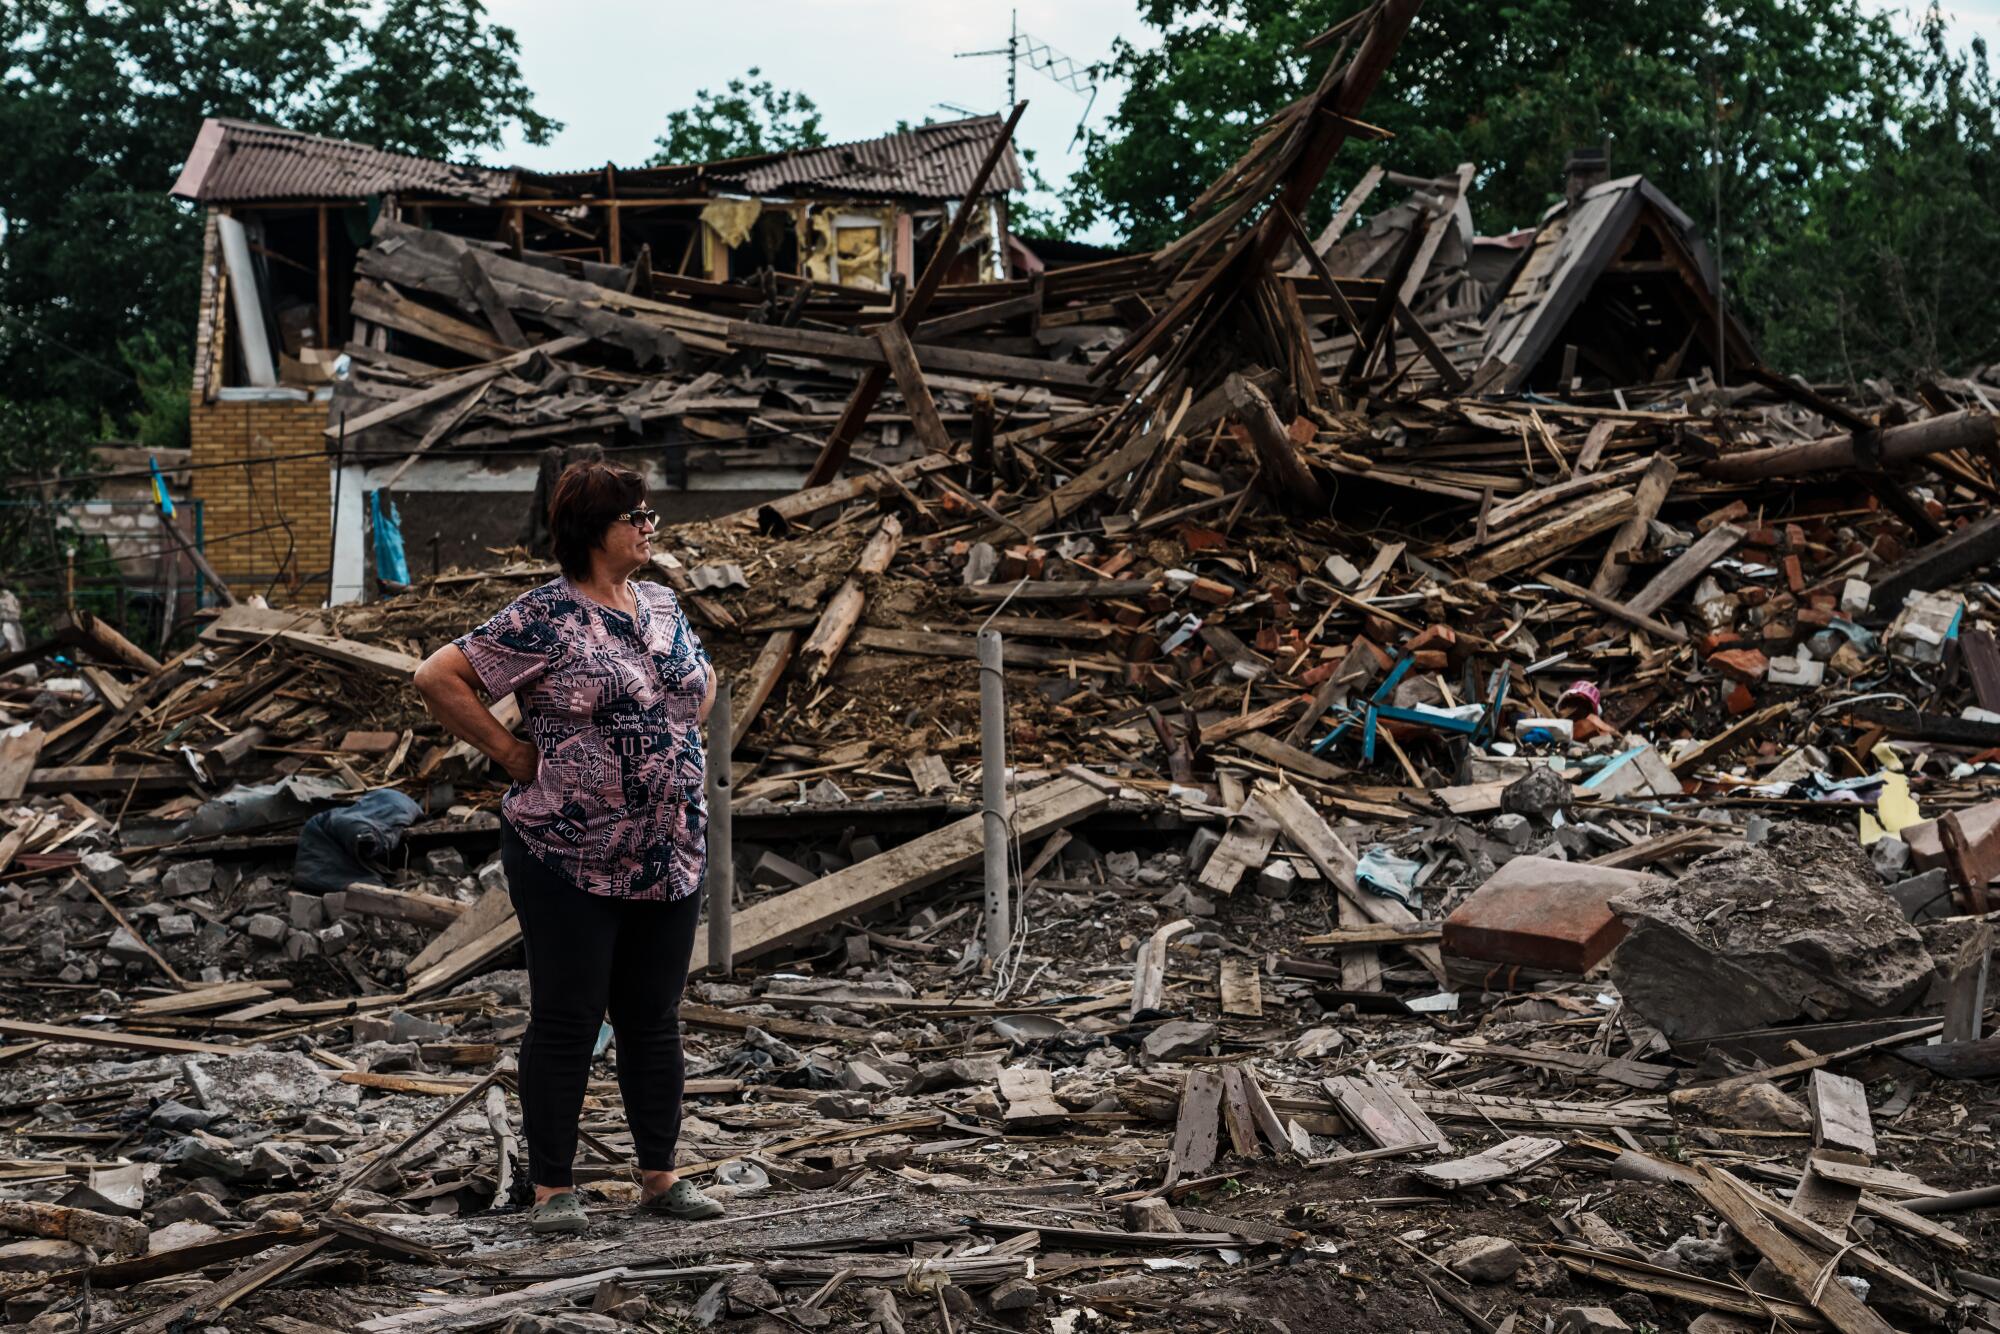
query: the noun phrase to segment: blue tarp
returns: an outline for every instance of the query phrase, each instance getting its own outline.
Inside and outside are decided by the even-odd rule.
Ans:
[[[411,582],[405,552],[398,512],[392,500],[384,504],[382,490],[369,491],[370,520],[374,539],[375,572],[378,580],[406,585]]]

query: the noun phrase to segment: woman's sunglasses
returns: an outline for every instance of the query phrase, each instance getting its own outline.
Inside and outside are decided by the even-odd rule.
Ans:
[[[621,513],[615,516],[615,521],[631,523],[635,527],[649,526],[657,527],[660,520],[659,512],[650,508],[639,508]]]

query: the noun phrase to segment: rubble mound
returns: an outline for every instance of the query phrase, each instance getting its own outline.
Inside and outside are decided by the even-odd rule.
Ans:
[[[1920,936],[1881,887],[1865,855],[1846,830],[1799,823],[1778,824],[1762,844],[1733,846],[1696,861],[1681,880],[1621,895],[1610,904],[1631,931],[1611,959],[1612,979],[1628,1005],[1672,1039],[1696,1038],[1804,1019],[1823,1022],[1900,1013],[1922,995],[1934,968]]]

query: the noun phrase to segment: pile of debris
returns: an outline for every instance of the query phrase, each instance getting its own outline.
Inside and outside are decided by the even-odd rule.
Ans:
[[[1991,882],[2000,871],[2000,592],[1981,577],[2000,552],[2000,444],[1984,375],[1846,397],[1764,372],[1705,320],[1612,343],[1563,344],[1598,237],[1686,241],[1629,182],[1587,184],[1497,273],[1463,226],[1465,174],[1343,239],[1377,173],[1317,244],[1296,221],[1415,9],[1397,0],[1328,35],[1328,73],[1203,200],[1211,217],[1161,253],[1052,273],[1031,284],[873,294],[778,278],[749,287],[514,253],[385,220],[361,264],[367,320],[479,363],[435,366],[383,345],[355,347],[330,430],[347,447],[408,452],[667,431],[677,467],[731,447],[810,451],[814,485],[749,512],[662,533],[655,559],[723,670],[732,721],[710,748],[735,839],[715,853],[739,888],[729,934],[696,944],[683,1170],[732,1202],[726,1218],[682,1228],[637,1216],[618,1086],[600,1066],[585,1117],[591,1237],[526,1244],[512,1046],[527,1021],[518,929],[495,856],[501,775],[434,726],[407,683],[421,657],[555,571],[534,559],[437,577],[390,601],[315,612],[232,603],[164,663],[82,613],[0,665],[0,1169],[0,1293],[28,1329],[612,1330],[688,1322],[759,1328],[1691,1328],[2000,1328],[1995,1239],[1989,1171],[2000,1045],[1985,1033]],[[1005,668],[1010,903],[998,952],[983,929],[979,632],[999,631]],[[1649,283],[1674,265],[1635,250],[1616,282]]]

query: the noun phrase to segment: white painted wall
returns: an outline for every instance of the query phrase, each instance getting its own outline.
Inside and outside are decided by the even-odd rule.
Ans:
[[[333,604],[361,601],[367,594],[367,492],[381,488],[401,463],[391,458],[329,466],[331,493],[335,514],[329,600]],[[539,468],[531,458],[494,466],[479,460],[425,457],[412,464],[395,483],[398,491],[533,494]],[[805,481],[803,469],[731,469],[688,473],[688,492],[763,492],[796,490]],[[621,460],[643,472],[649,490],[667,491],[665,473],[657,461],[626,456]]]

